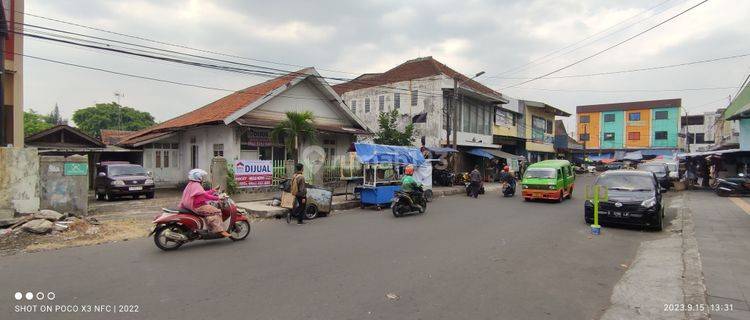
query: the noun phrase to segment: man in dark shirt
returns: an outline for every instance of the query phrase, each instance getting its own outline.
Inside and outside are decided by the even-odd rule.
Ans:
[[[295,199],[292,210],[292,215],[297,217],[297,224],[304,224],[304,213],[306,206],[306,183],[304,178],[303,169],[304,169],[303,164],[299,163],[295,165],[295,173],[292,179],[291,192]]]
[[[469,175],[470,179],[470,188],[471,192],[470,195],[475,198],[479,198],[478,197],[480,191],[482,179],[481,174],[479,170],[479,166],[477,165],[476,165]]]

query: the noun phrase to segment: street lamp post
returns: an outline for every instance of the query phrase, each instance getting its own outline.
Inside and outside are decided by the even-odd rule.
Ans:
[[[453,149],[457,150],[457,142],[458,120],[458,116],[457,91],[461,84],[468,81],[472,80],[484,74],[486,72],[482,71],[477,73],[471,78],[461,81],[455,78],[454,79],[454,84],[453,95],[451,100],[452,110],[452,126],[448,126],[452,129],[452,137]],[[458,167],[458,163],[457,159],[454,159],[453,171],[456,172]]]

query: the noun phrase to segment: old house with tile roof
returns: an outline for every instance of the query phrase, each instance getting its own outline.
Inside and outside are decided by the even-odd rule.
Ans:
[[[315,125],[318,130],[318,143],[324,150],[328,158],[344,156],[358,134],[368,134],[367,127],[345,105],[339,96],[314,68],[306,68],[267,81],[230,94],[205,106],[125,137],[118,145],[126,147],[143,149],[143,164],[146,169],[153,172],[157,184],[175,184],[185,180],[187,172],[193,168],[201,168],[208,171],[212,158],[219,156],[226,158],[230,163],[236,160],[288,160],[291,153],[281,144],[274,144],[270,138],[270,130],[286,117],[285,113],[289,111],[312,111],[315,116]],[[302,142],[302,149],[307,146],[311,142]]]

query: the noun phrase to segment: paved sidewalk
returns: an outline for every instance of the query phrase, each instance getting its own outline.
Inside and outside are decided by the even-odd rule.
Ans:
[[[722,306],[728,304],[732,306],[733,311],[711,311],[711,318],[716,320],[727,319],[750,319],[750,198],[721,198],[710,192],[700,191],[690,191],[687,195],[686,207],[692,211],[695,227],[695,235],[697,240],[702,262],[703,272],[708,293],[707,301],[709,305],[718,304]]]

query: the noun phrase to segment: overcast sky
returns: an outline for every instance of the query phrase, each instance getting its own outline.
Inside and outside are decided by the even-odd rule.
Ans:
[[[539,80],[514,88],[500,89],[523,80],[505,78],[527,78],[541,75],[594,53],[631,36],[699,2],[695,0],[673,0],[443,1],[206,1],[202,0],[156,1],[26,0],[26,12],[34,14],[173,43],[251,58],[302,66],[314,66],[324,75],[349,77],[368,72],[382,72],[409,59],[429,55],[467,75],[485,71],[479,81],[505,94],[519,98],[543,101],[572,113],[577,105],[680,97],[689,113],[709,111],[726,105],[737,88],[673,92],[657,90],[697,88],[738,87],[750,70],[750,57],[664,70],[595,77]],[[712,0],[683,15],[621,46],[557,74],[582,74],[656,66],[750,53],[749,0]],[[209,103],[227,93],[135,79],[88,70],[79,69],[25,58],[25,107],[48,113],[57,102],[65,118],[76,110],[100,102],[114,101],[114,91],[123,92],[122,104],[151,112],[159,122]],[[26,38],[25,54],[153,77],[239,90],[267,78],[236,74],[107,53]],[[26,16],[26,23],[51,27],[131,42],[135,40]],[[528,63],[567,46],[564,51],[515,72],[502,73]],[[264,64],[273,67],[292,70],[297,66]],[[608,92],[623,90],[654,90],[645,92]],[[597,36],[570,47],[592,35]],[[565,124],[573,125],[573,116]]]

